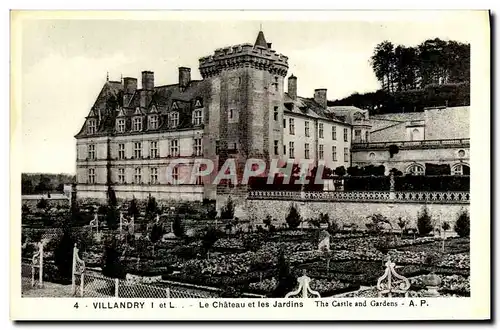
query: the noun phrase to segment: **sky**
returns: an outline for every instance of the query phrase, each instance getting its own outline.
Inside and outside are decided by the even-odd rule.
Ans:
[[[199,58],[213,53],[215,49],[240,43],[253,43],[261,26],[267,40],[277,52],[289,57],[289,75],[294,74],[298,79],[298,95],[311,98],[315,88],[327,88],[329,100],[343,98],[355,92],[360,93],[377,90],[379,85],[370,66],[369,60],[375,46],[385,40],[408,46],[414,46],[430,38],[470,42],[471,30],[460,15],[442,17],[435,15],[434,19],[404,20],[391,19],[386,21],[373,19],[355,20],[289,20],[282,17],[278,20],[176,20],[36,19],[25,20],[22,25],[21,60],[22,172],[75,173],[76,143],[74,136],[80,129],[109,72],[110,80],[120,80],[121,75],[140,78],[141,71],[148,70],[155,72],[155,85],[177,83],[178,66],[192,67],[192,79],[201,79],[197,66]]]

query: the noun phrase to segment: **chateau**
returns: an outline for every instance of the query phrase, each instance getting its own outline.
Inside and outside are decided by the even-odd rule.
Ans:
[[[287,79],[287,91],[285,91],[285,79],[288,73],[288,57],[273,50],[261,30],[254,44],[244,44],[218,49],[211,55],[199,59],[199,69],[203,80],[191,80],[191,68],[179,67],[177,84],[156,86],[153,72],[143,70],[140,89],[136,78],[126,77],[119,82],[107,80],[76,137],[77,153],[77,198],[106,199],[108,188],[113,188],[118,199],[145,198],[150,194],[160,200],[176,199],[189,200],[215,199],[217,190],[209,177],[185,184],[171,184],[167,178],[166,167],[178,158],[190,160],[175,167],[172,173],[173,178],[188,176],[197,159],[210,159],[220,166],[228,158],[237,159],[239,172],[246,159],[255,158],[269,162],[276,158],[283,161],[308,159],[333,169],[343,166],[385,165],[386,171],[395,168],[405,173],[425,174],[425,163],[448,164],[456,175],[469,174],[469,107],[429,109],[418,113],[404,113],[370,116],[368,111],[353,107],[328,107],[327,102],[327,88],[315,89],[311,98],[297,96],[298,78],[291,74]],[[389,153],[388,147],[396,145],[398,153]]]

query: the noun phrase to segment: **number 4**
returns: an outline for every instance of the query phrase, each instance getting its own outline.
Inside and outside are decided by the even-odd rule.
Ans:
[[[78,303],[79,302],[75,303],[74,308],[76,308],[76,310],[79,306],[78,307]]]

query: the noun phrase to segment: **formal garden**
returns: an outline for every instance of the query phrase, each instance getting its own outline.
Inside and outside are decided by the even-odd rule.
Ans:
[[[373,214],[365,228],[343,228],[341,219],[335,219],[334,215],[320,214],[315,219],[303,219],[295,206],[291,207],[285,219],[263,218],[260,223],[243,227],[238,219],[234,217],[234,206],[230,198],[217,218],[214,205],[210,203],[194,203],[160,207],[151,196],[144,205],[134,199],[114,208],[109,206],[81,205],[51,210],[41,201],[34,210],[23,207],[23,258],[30,258],[35,251],[34,242],[44,242],[44,281],[70,285],[74,244],[78,247],[80,256],[88,267],[107,277],[125,279],[128,274],[156,278],[160,281],[168,281],[217,288],[221,297],[239,297],[244,293],[272,297],[282,297],[297,287],[297,278],[305,273],[312,279],[310,286],[324,297],[337,295],[354,296],[368,296],[376,293],[373,289],[385,269],[385,262],[389,259],[395,263],[397,272],[411,280],[410,294],[418,296],[425,286],[423,280],[429,273],[440,277],[439,292],[441,296],[469,296],[470,256],[469,232],[470,220],[467,212],[461,212],[455,224],[443,223],[438,229],[424,206],[416,221],[417,228],[408,228],[404,220],[398,219],[398,228],[393,228],[390,220],[379,214]],[[89,225],[95,217],[96,211],[101,226]],[[437,230],[448,235],[436,234]]]

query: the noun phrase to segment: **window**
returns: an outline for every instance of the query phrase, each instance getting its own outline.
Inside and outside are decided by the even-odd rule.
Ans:
[[[464,164],[457,164],[459,165],[455,165],[452,169],[452,175],[470,175],[470,167]]]
[[[286,145],[283,145],[283,154],[286,155]]]
[[[348,148],[344,148],[344,162],[348,162],[349,160],[349,152]]]
[[[407,174],[418,175],[424,175],[425,171],[425,169],[422,165],[418,164],[411,164],[407,169]]]
[[[95,160],[96,158],[95,145],[91,144],[92,145],[88,145],[88,156],[89,160]]]
[[[88,122],[87,126],[87,130],[88,134],[95,134],[97,129],[97,123],[95,119],[90,119]]]
[[[198,185],[203,185],[203,177],[201,176],[197,176],[196,179],[195,184]]]
[[[309,144],[307,143],[305,143],[304,148],[304,155],[305,159],[309,159],[310,158],[309,155],[310,157],[309,153],[310,149],[309,151]]]
[[[125,144],[121,143],[122,144],[118,144],[118,159],[122,160],[125,159]]]
[[[279,154],[278,147],[279,140],[278,142],[278,140],[274,140],[274,154],[277,155]]]
[[[286,128],[286,119],[283,119],[283,128]]]
[[[150,171],[150,183],[153,184],[158,184],[158,168],[151,168]]]
[[[344,141],[347,142],[348,142],[348,129],[346,128],[345,127],[343,131],[344,135]]]
[[[138,159],[141,158],[142,158],[142,143],[140,142],[134,142],[134,158]]]
[[[319,133],[318,131],[319,137],[320,138],[324,138],[324,127],[323,123],[319,123],[318,127]]]
[[[171,140],[170,143],[170,155],[173,157],[178,157],[179,155],[179,149],[178,140]]]
[[[202,124],[203,122],[203,113],[201,109],[197,109],[199,110],[195,110],[193,116],[193,124],[196,126],[198,126]]]
[[[334,126],[336,125],[332,126],[332,140],[336,140],[336,126]]]
[[[142,118],[140,117],[135,117],[133,120],[133,130],[136,131],[141,131],[142,129]]]
[[[173,128],[177,127],[179,124],[179,113],[177,112],[172,112],[170,115],[170,127]]]
[[[201,156],[202,154],[202,139],[200,138],[195,138],[194,141],[194,155],[197,156]]]
[[[420,135],[420,131],[416,128],[411,131],[411,140],[413,141],[417,141],[422,139]]]
[[[323,159],[324,157],[324,147],[321,143],[319,146],[319,159]]]
[[[141,184],[142,182],[142,170],[141,168],[137,168],[135,169],[134,182],[136,184]]]
[[[375,153],[371,152],[369,155],[369,159],[373,160],[375,157]]]
[[[460,150],[458,151],[458,155],[461,159],[462,158],[465,156],[465,150]]]
[[[149,118],[149,129],[157,129],[158,127],[158,115],[151,115]]]
[[[95,178],[96,180],[95,173],[95,169],[91,168],[89,168],[88,171],[88,182],[89,184],[93,184],[96,182]]]
[[[158,142],[156,141],[151,141],[150,144],[150,158],[157,158],[159,157],[158,148]]]
[[[337,161],[337,153],[336,146],[332,146],[332,159],[333,161]]]
[[[125,182],[125,169],[123,168],[119,168],[118,171],[118,181],[120,184],[124,184]]]
[[[219,154],[220,146],[220,141],[218,140],[216,140],[215,147],[215,152],[217,156]]]
[[[289,133],[290,135],[294,135],[295,129],[294,124],[294,120],[295,119],[291,118],[289,120]]]
[[[277,121],[278,119],[278,108],[276,105],[274,108],[274,121]]]
[[[121,133],[125,132],[125,119],[118,119],[117,122],[117,132]]]
[[[369,133],[367,130],[365,133],[365,142],[369,142]]]
[[[309,122],[307,121],[305,121],[305,136],[308,137],[310,136]]]
[[[178,167],[174,167],[172,170],[172,175],[173,183],[176,183],[179,178],[179,172]]]
[[[229,119],[233,119],[234,118],[234,114],[235,110],[234,109],[230,109],[229,112],[228,117],[229,115]]]
[[[354,131],[355,135],[355,142],[361,142],[361,130],[356,130]]]
[[[289,142],[289,154],[290,158],[294,158],[294,142]]]

